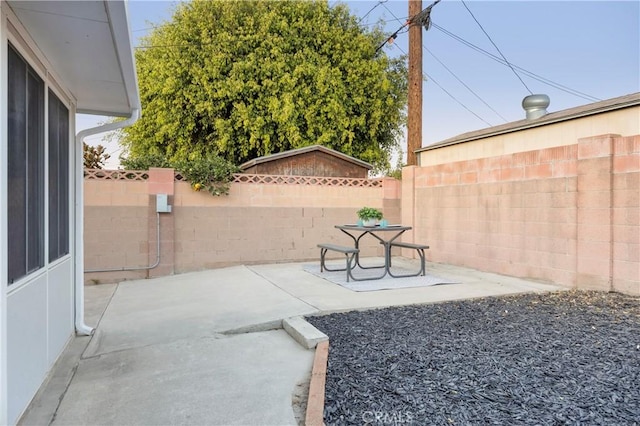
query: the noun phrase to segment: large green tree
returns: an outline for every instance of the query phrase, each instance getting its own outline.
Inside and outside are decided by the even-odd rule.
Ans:
[[[122,141],[129,159],[165,157],[170,162],[186,158],[193,153],[200,155],[215,154],[237,164],[259,156],[314,144],[321,144],[372,163],[379,169],[388,168],[390,155],[397,147],[404,122],[407,84],[404,60],[388,58],[383,52],[374,53],[384,36],[378,28],[367,30],[360,27],[345,5],[328,6],[327,1],[259,1],[198,0],[178,5],[170,21],[159,27],[143,40],[136,56],[143,111],[142,118],[133,126],[125,130]]]

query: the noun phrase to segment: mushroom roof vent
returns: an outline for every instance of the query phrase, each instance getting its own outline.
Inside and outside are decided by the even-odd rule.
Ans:
[[[548,96],[543,94],[533,94],[535,95],[526,96],[522,102],[522,106],[526,113],[526,120],[534,120],[542,117],[547,114],[547,108],[550,104],[550,100]]]

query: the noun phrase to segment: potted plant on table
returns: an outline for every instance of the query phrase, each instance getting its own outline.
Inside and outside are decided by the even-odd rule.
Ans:
[[[383,217],[383,213],[379,210],[375,208],[368,207],[364,207],[357,211],[358,218],[362,221],[362,226],[375,226],[378,220],[381,220]]]

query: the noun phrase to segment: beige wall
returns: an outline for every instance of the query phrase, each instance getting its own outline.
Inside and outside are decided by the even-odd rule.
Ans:
[[[523,152],[569,145],[574,145],[578,139],[610,133],[615,129],[615,133],[625,137],[640,134],[640,106],[637,106],[584,117],[498,135],[427,151],[419,152],[419,165],[426,166],[483,158],[489,158]]]
[[[399,181],[385,178],[380,185],[373,187],[347,185],[343,182],[340,186],[296,184],[287,185],[277,184],[233,183],[228,196],[214,197],[207,193],[193,191],[187,182],[170,182],[170,188],[151,176],[148,181],[85,180],[85,270],[146,266],[156,261],[156,230],[155,195],[148,192],[168,193],[173,212],[160,214],[161,264],[149,271],[126,271],[85,273],[86,282],[106,282],[164,275],[231,265],[279,262],[316,261],[319,257],[318,242],[351,244],[349,239],[333,226],[357,221],[356,211],[363,206],[380,207],[390,222],[400,221]],[[362,247],[365,255],[381,255],[380,245],[371,241]]]
[[[543,280],[574,287],[621,291],[640,295],[640,211],[638,199],[640,195],[640,136],[625,137],[605,135],[580,140],[561,146],[423,167],[411,167],[404,170],[402,184],[402,222],[414,224],[414,241],[430,244],[429,260],[460,265],[503,274]]]

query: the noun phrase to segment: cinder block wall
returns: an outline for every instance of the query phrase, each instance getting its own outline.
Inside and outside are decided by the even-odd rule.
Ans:
[[[640,136],[626,137],[606,135],[578,140],[576,144],[492,157],[421,167],[409,167],[404,170],[402,184],[402,222],[414,224],[413,240],[431,245],[429,260],[459,265],[502,274],[543,280],[573,287],[620,291],[640,295],[640,211],[638,199],[640,192]]]
[[[613,289],[632,294],[640,294],[640,135],[630,138],[613,138],[612,167],[613,171],[612,182],[612,214],[611,218],[612,232],[612,242],[611,246]]]
[[[284,262],[318,261],[319,251],[316,246],[319,242],[333,242],[339,244],[352,244],[351,240],[333,226],[357,221],[356,211],[363,206],[380,207],[391,224],[400,222],[399,182],[386,177],[377,187],[285,184],[233,183],[228,196],[214,197],[206,192],[194,192],[187,182],[174,182],[172,169],[168,174],[164,169],[151,169],[148,181],[85,180],[85,270],[152,265],[156,259],[156,232],[155,193],[168,193],[173,212],[160,214],[161,263],[157,268],[141,271],[95,272],[85,274],[85,282],[107,282],[165,275],[233,265]],[[361,248],[365,256],[382,255],[380,245],[374,240],[365,241]],[[156,173],[166,173],[160,179]]]
[[[149,265],[150,249],[154,248],[151,255],[155,258],[155,230],[150,233],[150,208],[151,198],[147,190],[147,181],[91,180],[84,180],[84,246],[85,270],[119,268]],[[96,274],[85,274],[85,282],[113,282],[124,274],[117,272]],[[136,271],[125,274],[130,279],[143,278],[147,276],[146,271]]]

